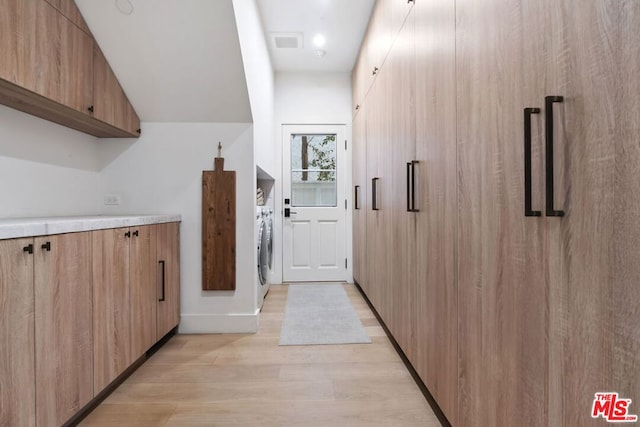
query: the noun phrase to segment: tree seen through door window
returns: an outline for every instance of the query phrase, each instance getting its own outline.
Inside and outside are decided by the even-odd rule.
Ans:
[[[318,134],[314,135],[304,134],[294,134],[291,138],[291,164],[292,206],[336,206],[336,161],[337,157],[336,148],[336,134]]]

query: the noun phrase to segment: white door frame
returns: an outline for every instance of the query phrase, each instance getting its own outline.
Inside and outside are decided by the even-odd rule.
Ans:
[[[348,240],[350,225],[349,211],[345,208],[347,201],[350,197],[348,189],[350,180],[349,174],[350,170],[347,163],[350,159],[346,148],[347,134],[347,126],[343,124],[283,124],[281,129],[282,147],[282,196],[280,201],[282,208],[281,252],[282,282],[305,281],[350,281],[348,273],[351,269],[351,246]],[[343,265],[338,276],[331,279],[316,279],[302,280],[288,278],[285,268],[285,245],[287,233],[291,231],[287,222],[289,218],[284,218],[284,211],[288,206],[293,211],[299,209],[284,204],[284,198],[291,198],[290,181],[291,134],[336,134],[337,165],[336,169],[337,179],[337,198],[336,209],[340,209],[342,216],[344,243],[343,241],[344,256],[349,268]],[[289,187],[285,184],[289,180]]]

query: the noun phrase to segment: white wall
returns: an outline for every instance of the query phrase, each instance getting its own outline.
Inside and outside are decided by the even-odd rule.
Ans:
[[[98,139],[93,137],[4,106],[0,106],[0,218],[36,216],[78,215],[99,213],[103,202],[102,185],[98,155]]]
[[[233,0],[233,4],[244,66],[254,126],[254,145],[256,165],[273,177],[276,175],[276,170],[274,132],[274,74],[257,5],[255,0]]]
[[[253,160],[253,132],[251,124],[181,123],[143,123],[141,136],[138,141],[103,140],[100,146],[106,192],[121,195],[122,204],[105,210],[110,214],[147,213],[176,213],[182,215],[181,236],[181,316],[180,332],[187,333],[238,332],[255,332],[257,328],[257,274],[255,266],[255,168]],[[217,154],[218,141],[222,141],[225,170],[235,170],[237,203],[236,258],[237,266],[235,291],[201,291],[201,214],[202,170],[213,170],[213,161]]]
[[[271,283],[282,283],[282,204],[284,195],[282,193],[282,124],[346,124],[346,138],[350,143],[352,134],[351,93],[351,73],[307,73],[277,72],[275,78],[275,116],[276,170],[278,171],[275,189],[275,226],[276,238],[274,242],[275,266],[271,279]],[[346,248],[349,261],[348,277],[352,277],[352,251],[351,174],[351,144],[349,144],[346,158],[348,167],[347,171],[346,194],[348,199]]]

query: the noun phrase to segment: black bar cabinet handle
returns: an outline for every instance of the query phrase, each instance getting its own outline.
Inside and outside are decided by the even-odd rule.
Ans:
[[[540,108],[524,108],[524,188],[524,193],[525,217],[536,217],[541,216],[541,211],[536,211],[532,210],[532,170],[531,147],[532,143],[531,138],[531,115],[540,113]]]
[[[27,246],[23,247],[23,252],[27,252],[29,254],[33,254],[33,244],[28,244]]]
[[[411,174],[412,164],[411,162],[407,162],[406,177],[407,184],[406,189],[406,197],[407,209],[406,207],[407,212],[412,212],[411,191]]]
[[[411,164],[411,207],[410,212],[419,212],[419,209],[416,209],[415,204],[416,204],[415,199],[416,201],[415,194],[415,165],[419,163],[420,162],[416,160],[412,160],[410,164]]]
[[[359,210],[360,208],[358,203],[359,191],[358,191],[360,187],[359,185],[356,185],[354,189],[355,194],[354,195],[354,209]]]
[[[133,236],[137,237],[139,236],[139,232],[140,231],[136,230],[133,232]]]
[[[407,212],[420,212],[415,207],[415,165],[420,162],[414,160],[407,163]]]
[[[124,233],[124,235],[126,238],[130,238],[131,237],[131,233],[132,232],[128,231]]]
[[[47,241],[47,242],[41,245],[41,249],[43,249],[48,252],[51,250],[51,242]]]
[[[372,179],[372,210],[379,210],[378,206],[377,205],[377,181],[381,178],[376,177]]]
[[[564,216],[564,210],[554,210],[554,169],[553,152],[554,140],[553,103],[563,103],[563,96],[545,96],[545,134],[546,166],[546,216],[559,217]]]
[[[161,273],[162,282],[161,280],[162,286],[162,294],[161,298],[158,299],[159,302],[164,302],[165,300],[165,276],[166,278],[165,271],[165,262],[164,260],[160,260],[159,263],[162,267],[162,275]]]

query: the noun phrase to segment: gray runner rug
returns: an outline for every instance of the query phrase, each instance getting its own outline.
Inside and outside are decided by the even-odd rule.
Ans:
[[[342,285],[326,284],[328,285],[289,285],[285,313],[280,335],[279,345],[343,344],[354,343],[372,343],[363,327]]]

